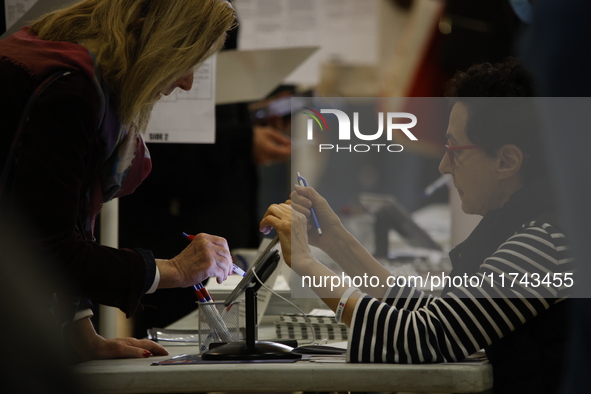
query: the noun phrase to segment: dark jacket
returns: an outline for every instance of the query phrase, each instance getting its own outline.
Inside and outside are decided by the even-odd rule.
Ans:
[[[5,168],[9,150],[25,105],[39,84],[56,70],[69,70],[73,73],[60,78],[51,84],[36,100],[23,133],[15,164],[11,171],[10,181],[1,200],[18,216],[19,221],[26,222],[30,231],[26,240],[28,244],[50,258],[63,282],[73,289],[74,295],[88,298],[99,303],[118,307],[129,315],[134,313],[140,306],[139,300],[153,282],[155,271],[155,262],[151,253],[146,251],[108,248],[86,238],[79,225],[93,218],[93,212],[89,212],[87,202],[91,187],[98,179],[105,147],[100,137],[104,100],[94,73],[94,61],[86,48],[73,43],[40,41],[26,32],[26,28],[0,42],[0,117],[2,124],[0,131],[0,172]]]

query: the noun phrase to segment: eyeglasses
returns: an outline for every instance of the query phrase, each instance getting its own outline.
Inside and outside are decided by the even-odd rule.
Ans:
[[[445,145],[447,155],[448,155],[450,162],[451,165],[455,165],[454,159],[456,150],[457,151],[459,151],[471,149],[477,149],[481,147],[478,145],[472,145],[454,146],[450,146],[448,140],[448,144]]]

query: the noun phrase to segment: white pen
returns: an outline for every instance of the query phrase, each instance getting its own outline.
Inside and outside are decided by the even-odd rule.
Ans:
[[[432,195],[438,190],[442,187],[447,185],[451,179],[451,175],[449,174],[444,174],[428,186],[427,187],[423,192],[423,197],[428,197]]]
[[[240,268],[237,265],[233,264],[233,271],[237,274],[243,277],[246,276],[246,272],[244,271]]]

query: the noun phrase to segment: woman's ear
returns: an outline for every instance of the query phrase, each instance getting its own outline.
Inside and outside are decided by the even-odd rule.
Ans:
[[[498,162],[498,169],[499,175],[503,178],[508,178],[517,175],[520,171],[524,156],[520,148],[513,144],[509,144],[503,146],[499,149],[497,154]]]

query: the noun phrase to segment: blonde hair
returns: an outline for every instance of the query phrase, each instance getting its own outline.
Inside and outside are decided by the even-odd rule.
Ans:
[[[210,56],[221,49],[225,40],[225,32],[234,26],[235,20],[233,7],[226,0],[84,0],[69,7],[45,15],[30,26],[40,39],[55,41],[65,41],[82,43],[92,52],[100,69],[102,77],[107,84],[124,125],[130,126],[135,125],[141,131],[145,131],[153,106],[159,98],[159,92],[191,71]]]

